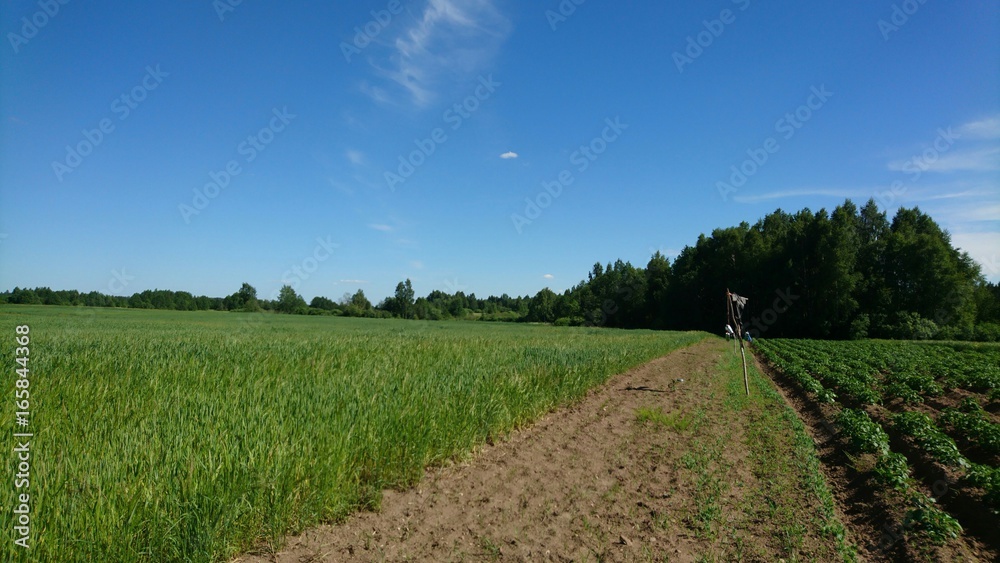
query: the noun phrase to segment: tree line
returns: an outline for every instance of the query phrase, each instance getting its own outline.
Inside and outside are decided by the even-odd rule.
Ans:
[[[226,297],[193,296],[190,292],[154,289],[135,293],[129,297],[103,294],[95,291],[86,293],[75,290],[53,290],[47,287],[19,288],[0,293],[0,303],[72,306],[107,307],[195,311],[270,312],[290,314],[333,315],[379,318],[400,318],[430,320],[466,320],[515,321],[524,319],[528,309],[529,297],[491,296],[483,300],[460,291],[452,295],[435,290],[426,297],[415,298],[410,279],[399,283],[396,294],[373,305],[361,289],[352,294],[347,292],[337,301],[318,295],[308,303],[289,285],[283,286],[273,300],[258,298],[256,287],[244,282],[240,289]]]
[[[917,208],[898,210],[891,221],[872,199],[860,209],[848,199],[829,214],[824,208],[815,213],[806,208],[792,215],[779,209],[752,225],[745,223],[699,236],[694,246],[686,246],[672,264],[657,252],[643,269],[621,261],[605,266],[596,263],[587,279],[560,295],[544,289],[532,298],[526,320],[630,328],[722,330],[726,319],[726,289],[750,298],[744,314],[744,327],[755,336],[847,339],[868,338],[1000,340],[1000,286],[985,281],[978,263],[952,246],[950,234]]]
[[[860,209],[848,199],[831,213],[804,209],[792,215],[779,209],[752,225],[746,223],[701,235],[693,246],[686,246],[672,263],[657,251],[643,269],[620,260],[604,265],[596,263],[584,280],[560,294],[545,287],[534,296],[492,296],[480,299],[473,293],[432,291],[425,297],[416,297],[410,279],[398,283],[394,294],[373,306],[361,289],[336,301],[319,295],[308,303],[290,286],[283,286],[274,300],[260,299],[249,282],[227,298],[196,297],[184,291],[148,290],[126,297],[39,288],[0,292],[0,302],[14,303],[191,310],[268,311],[280,313],[430,320],[473,320],[551,323],[559,325],[720,331],[726,320],[726,289],[751,298],[744,313],[744,327],[757,337],[966,339],[1000,341],[1000,286],[986,282],[977,263],[952,245],[950,235],[919,209],[900,208],[890,221],[871,199]]]

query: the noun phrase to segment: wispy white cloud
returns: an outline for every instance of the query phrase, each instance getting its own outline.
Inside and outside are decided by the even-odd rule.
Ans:
[[[918,201],[930,201],[956,199],[960,199],[979,196],[983,194],[981,192],[966,190],[967,191],[950,192],[924,195],[918,194],[914,196],[910,198]]]
[[[501,160],[502,159],[515,159],[519,157],[518,153],[512,151],[508,151],[500,155]]]
[[[967,199],[973,201],[981,201],[995,197],[998,193],[997,188],[993,186],[991,182],[965,179],[955,179],[950,181],[940,182],[926,182],[922,180],[918,182],[904,183],[902,190],[897,190],[896,194],[900,200],[910,204],[943,200],[958,200]],[[885,191],[889,186],[879,188]]]
[[[415,269],[420,270],[424,268],[424,264],[419,260],[414,260],[410,262],[410,266],[414,268]]]
[[[782,199],[805,198],[821,196],[842,200],[851,199],[857,204],[861,204],[872,198],[881,203],[888,201],[893,204],[910,206],[942,200],[968,200],[969,204],[982,207],[983,202],[995,198],[1000,192],[1000,188],[993,186],[989,183],[962,181],[913,185],[904,184],[901,190],[892,191],[890,184],[880,186],[840,187],[810,187],[779,190],[758,194],[735,196],[734,200],[741,203],[756,203]]]
[[[939,128],[933,141],[927,139],[911,156],[890,160],[887,164],[887,169],[894,172],[904,172],[915,176],[927,172],[939,173],[978,172],[987,172],[1000,170],[1000,147],[997,143],[1000,138],[1000,115],[993,115],[965,123],[956,127]]]
[[[360,90],[378,103],[391,103],[391,98],[385,89],[370,84],[366,81],[362,81],[360,85]]]
[[[391,226],[384,224],[369,224],[368,227],[375,230],[383,232],[391,232],[394,230]]]
[[[975,223],[992,223],[993,230],[1000,230],[1000,199],[984,200],[977,198],[969,198],[951,201],[937,202],[930,202],[925,206],[935,219],[959,229],[968,229],[973,228]]]
[[[940,173],[965,171],[978,172],[1000,170],[1000,146],[994,146],[960,150],[955,150],[945,153],[935,154],[933,159],[929,159],[922,156],[893,161],[888,164],[888,169],[892,171],[913,173],[917,171],[924,172],[936,172]]]
[[[969,221],[996,222],[998,227],[1000,227],[1000,202],[982,204],[971,204],[964,214],[964,218]],[[1000,251],[1000,244],[995,247]]]
[[[377,62],[372,62],[380,74],[404,88],[417,106],[424,106],[434,99],[437,87],[447,78],[461,80],[469,74],[478,72],[493,56],[510,31],[510,21],[494,6],[494,0],[428,0],[414,22],[392,41],[387,65],[380,67]],[[364,84],[362,90],[378,101],[387,101],[388,97],[383,89]]]
[[[864,198],[871,197],[877,189],[871,188],[866,189],[862,188],[849,189],[841,188],[801,188],[786,190],[774,191],[761,194],[734,196],[734,201],[741,203],[755,203],[777,199],[811,197],[818,196],[836,197],[841,199],[854,198]]]
[[[952,242],[954,246],[966,252],[980,264],[983,275],[992,282],[1000,282],[1000,232],[994,232],[952,233]]]
[[[1000,139],[1000,115],[995,115],[971,122],[965,124],[959,128],[960,135],[977,139]]]
[[[554,279],[555,276],[551,274],[544,274],[542,277],[545,279],[550,280]]]
[[[951,182],[916,186],[903,195],[899,203],[904,206],[918,205],[940,225],[951,233],[953,245],[966,252],[982,266],[983,274],[993,282],[1000,281],[1000,185],[992,179],[960,179]]]
[[[342,279],[338,281],[340,282],[338,283],[360,284],[366,284],[371,283],[367,280],[351,279]]]

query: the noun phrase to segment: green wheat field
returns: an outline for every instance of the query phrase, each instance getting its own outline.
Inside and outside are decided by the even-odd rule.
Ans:
[[[0,522],[5,546],[14,544],[16,459],[14,433],[26,431],[15,421],[15,326],[30,326],[30,475],[31,525],[30,550],[5,550],[4,560],[83,561],[218,561],[317,523],[336,520],[360,509],[378,506],[382,490],[415,484],[427,466],[463,458],[480,445],[526,424],[559,405],[571,402],[610,376],[704,338],[704,333],[653,332],[468,322],[424,322],[208,312],[179,312],[0,305],[0,356],[7,372],[1,385],[0,429],[4,430]]]

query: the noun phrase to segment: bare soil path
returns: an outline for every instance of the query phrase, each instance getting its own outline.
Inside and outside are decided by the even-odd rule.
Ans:
[[[284,551],[244,555],[239,561],[295,563],[329,561],[719,561],[838,560],[834,539],[819,532],[817,500],[779,479],[798,470],[778,465],[790,443],[771,435],[754,422],[768,418],[775,405],[760,405],[737,397],[743,390],[742,373],[732,368],[732,348],[719,339],[707,339],[610,379],[575,405],[552,412],[532,426],[472,455],[469,461],[430,470],[415,488],[405,491],[385,491],[379,512],[358,513],[340,524],[319,526],[287,541]]]

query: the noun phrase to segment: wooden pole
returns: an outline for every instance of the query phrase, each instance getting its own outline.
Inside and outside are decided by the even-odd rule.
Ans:
[[[727,314],[727,324],[734,328],[737,325],[732,307],[731,301],[731,295],[728,288],[726,292]],[[737,351],[736,335],[734,331],[734,355]]]
[[[750,395],[748,379],[747,366],[744,347],[743,346],[743,342],[741,338],[740,346],[742,357],[744,378],[747,397]]]
[[[739,341],[739,345],[742,358],[742,362],[746,394],[750,396],[747,367],[743,337],[742,325],[736,319],[732,303],[732,295],[727,287],[726,293],[727,305],[727,310],[735,327],[736,337]]]

